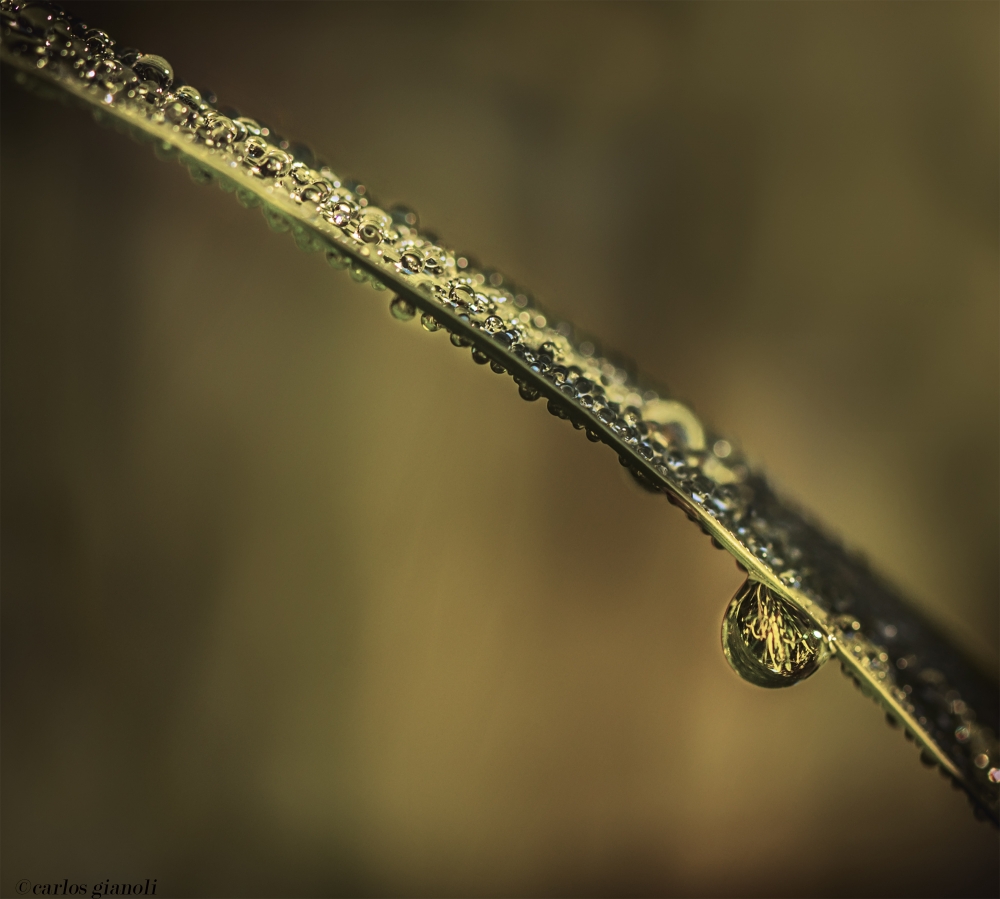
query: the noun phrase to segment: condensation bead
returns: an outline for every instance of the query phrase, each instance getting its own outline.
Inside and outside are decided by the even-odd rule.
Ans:
[[[440,324],[430,313],[424,313],[421,317],[421,325],[427,332],[434,332],[442,329]]]
[[[165,119],[176,126],[185,128],[195,123],[199,117],[199,111],[197,107],[193,106],[182,97],[176,97],[168,99],[164,107],[164,113]]]
[[[257,121],[248,117],[239,116],[234,118],[234,123],[248,136],[261,137],[261,127]]]
[[[273,149],[266,152],[257,165],[257,172],[262,176],[277,178],[286,172],[292,164],[293,158],[290,154],[282,150]]]
[[[199,111],[203,109],[208,110],[210,107],[205,103],[201,94],[198,90],[189,85],[182,85],[173,90],[173,96],[190,106],[191,108]]]
[[[378,244],[382,239],[382,232],[378,222],[371,220],[363,220],[358,226],[358,235],[360,239],[366,243],[373,244]]]
[[[462,283],[451,285],[449,295],[452,302],[461,307],[467,307],[474,302],[475,297],[475,293],[472,286]]]
[[[350,257],[338,248],[331,248],[326,252],[326,257],[329,265],[335,269],[343,270],[349,267],[351,263]]]
[[[290,164],[288,173],[296,185],[307,185],[315,179],[309,166],[298,160],[294,152],[292,152],[293,159],[297,159]]]
[[[109,54],[112,52],[115,42],[104,32],[98,29],[90,29],[85,32],[84,36],[88,51],[95,55]]]
[[[339,227],[344,227],[349,223],[354,214],[355,209],[352,205],[344,201],[340,201],[327,208],[322,211],[323,216],[331,223]]]
[[[424,271],[432,275],[441,275],[445,270],[446,264],[442,255],[434,252],[429,252],[425,257],[423,263]]]
[[[199,138],[209,147],[227,147],[238,139],[239,133],[235,123],[225,115],[210,115],[199,125],[197,133]]]
[[[140,80],[153,83],[161,90],[168,90],[174,82],[174,70],[167,60],[160,56],[140,53],[132,65],[133,69]]]
[[[262,212],[270,228],[277,232],[284,232],[289,230],[290,224],[286,217],[279,211],[266,205],[262,205]]]
[[[249,166],[254,167],[264,158],[268,151],[268,144],[264,139],[258,136],[249,135],[243,143],[242,154],[245,163]]]
[[[399,264],[402,271],[408,274],[419,274],[423,267],[423,263],[421,258],[416,252],[406,252],[401,255]]]
[[[332,184],[326,180],[320,179],[302,188],[298,195],[300,201],[313,203],[314,205],[318,206],[324,203],[332,196],[334,189]]]
[[[408,321],[414,318],[416,311],[415,307],[410,302],[403,298],[398,296],[393,298],[390,304],[390,311],[394,318],[401,321]]]

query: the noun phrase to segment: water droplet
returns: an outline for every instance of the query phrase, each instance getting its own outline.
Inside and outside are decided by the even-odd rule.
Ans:
[[[747,579],[730,602],[723,620],[722,637],[724,653],[731,667],[744,679],[759,686],[773,688],[793,685],[814,673],[829,656],[829,647],[816,625],[803,614],[758,582]]]
[[[434,275],[441,275],[444,271],[444,258],[443,254],[433,253],[428,253],[424,259],[424,270],[428,273]]]
[[[257,173],[263,176],[274,178],[279,177],[289,170],[294,158],[288,153],[279,149],[270,149],[260,160],[256,168]]]
[[[358,236],[363,242],[371,244],[378,244],[382,239],[382,232],[377,222],[370,220],[366,220],[361,223],[358,228]]]
[[[124,66],[115,59],[101,59],[96,62],[86,75],[95,84],[110,92],[115,93],[122,90],[128,85],[135,83],[137,79],[131,69]]]
[[[327,261],[331,267],[340,270],[346,269],[351,263],[350,256],[338,248],[332,246],[326,253]]]
[[[423,266],[422,260],[419,255],[413,252],[406,252],[401,255],[399,263],[402,270],[408,274],[415,274],[420,272]]]
[[[475,293],[473,289],[470,285],[462,283],[457,284],[452,284],[449,291],[449,297],[453,303],[461,307],[467,307],[475,301]]]
[[[456,333],[452,333],[450,336],[450,340],[453,345],[457,347],[466,347],[471,345],[471,342],[467,339]]]
[[[315,180],[315,176],[310,167],[295,158],[295,154],[290,150],[288,151],[294,159],[289,168],[288,173],[294,184],[300,186],[304,186],[309,184]]]
[[[201,93],[196,89],[189,85],[180,85],[174,92],[174,96],[190,106],[196,110],[208,109]]]
[[[137,49],[130,47],[118,47],[115,52],[116,58],[125,66],[131,67],[141,54]]]
[[[520,383],[518,390],[520,397],[528,402],[538,400],[540,394],[538,390],[532,386],[526,383]]]
[[[252,134],[247,137],[243,143],[242,154],[244,160],[247,165],[254,166],[265,156],[268,150],[268,143],[261,137]]]
[[[401,297],[397,296],[392,299],[390,306],[390,311],[394,318],[401,321],[408,321],[414,318],[416,311],[412,303]]]
[[[434,332],[441,329],[441,325],[433,316],[428,313],[424,313],[421,317],[421,324],[423,328],[429,332]]]
[[[331,223],[339,227],[343,227],[349,223],[355,212],[355,207],[351,204],[345,201],[341,200],[322,210],[323,216]]]
[[[333,193],[333,185],[328,181],[321,179],[304,186],[298,195],[301,202],[310,202],[318,206],[325,202]]]
[[[164,115],[167,121],[174,125],[185,128],[192,127],[200,117],[198,108],[182,97],[175,95],[172,99],[168,99],[163,109]]]
[[[498,333],[504,329],[504,322],[499,316],[493,315],[489,315],[485,320],[482,327],[488,332],[492,334]]]
[[[226,147],[235,141],[238,136],[238,130],[231,119],[223,115],[209,114],[198,128],[197,135],[208,147]]]
[[[238,202],[246,208],[253,208],[261,204],[260,198],[253,192],[244,188],[237,188],[236,195]]]
[[[281,233],[289,230],[290,224],[287,218],[278,210],[266,205],[262,205],[262,213],[270,228],[275,231]]]
[[[95,55],[106,54],[111,52],[115,43],[105,32],[97,29],[89,29],[84,35],[89,52]]]
[[[174,79],[174,71],[169,62],[161,56],[140,53],[131,66],[140,80],[154,83],[160,90],[167,90],[172,86]]]
[[[484,352],[477,348],[472,348],[472,359],[476,364],[483,365],[491,361],[489,358]]]
[[[245,141],[248,136],[261,137],[261,127],[257,121],[245,116],[238,116],[232,119],[240,132],[240,139]]]
[[[298,222],[292,221],[292,229],[294,238],[298,247],[304,251],[309,252],[317,251],[323,249],[327,245],[323,238],[310,228],[303,227]]]

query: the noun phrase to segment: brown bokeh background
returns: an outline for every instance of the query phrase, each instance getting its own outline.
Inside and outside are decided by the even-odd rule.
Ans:
[[[680,513],[627,483],[616,460],[436,335],[389,318],[386,297],[335,273],[223,194],[73,110],[23,94],[4,74],[2,110],[3,692],[3,895],[18,881],[159,879],[158,896],[418,895],[996,896],[998,837],[830,665],[792,691],[767,692],[740,682],[718,647],[721,615],[741,576]],[[341,173],[363,176],[379,199],[408,202],[448,241],[530,285],[547,306],[620,347],[761,462],[778,484],[856,546],[987,666],[996,671],[998,620],[998,4],[327,5],[74,3],[69,8],[125,43],[167,56],[183,78],[317,150]]]

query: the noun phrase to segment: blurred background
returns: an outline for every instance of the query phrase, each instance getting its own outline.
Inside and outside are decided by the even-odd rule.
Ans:
[[[387,294],[362,287],[268,230],[260,215],[72,109],[25,95],[4,72],[2,114],[3,895],[17,882],[159,879],[158,896],[422,895],[996,896],[997,836],[831,664],[794,690],[769,692],[739,681],[718,645],[722,614],[742,576],[679,511],[629,484],[616,460],[437,335],[390,319]],[[408,202],[447,242],[531,287],[544,305],[624,350],[762,464],[778,485],[857,547],[991,671],[998,661],[998,85],[1000,9],[996,4],[302,4],[66,3],[122,43],[167,56],[182,78],[316,150],[341,174],[362,177],[382,203]]]

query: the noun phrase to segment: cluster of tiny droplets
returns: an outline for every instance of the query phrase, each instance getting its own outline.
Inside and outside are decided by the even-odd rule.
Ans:
[[[908,627],[921,642],[919,626],[909,627],[906,610],[892,606],[899,627],[860,614],[869,598],[886,605],[885,591],[836,543],[774,497],[764,480],[752,475],[731,442],[711,436],[687,406],[644,387],[628,372],[600,354],[591,341],[575,337],[572,326],[547,319],[530,296],[498,271],[484,270],[419,229],[416,213],[406,207],[380,208],[363,184],[343,178],[255,120],[215,105],[215,98],[180,82],[166,59],[118,45],[105,32],[89,27],[51,3],[0,1],[3,53],[18,60],[22,81],[26,69],[65,87],[91,105],[140,116],[139,139],[154,140],[160,156],[178,155],[197,182],[216,182],[247,207],[259,205],[272,229],[291,232],[302,249],[325,251],[330,264],[378,290],[401,279],[426,302],[420,323],[428,332],[448,328],[455,346],[471,346],[473,360],[501,373],[515,367],[520,396],[529,401],[539,399],[543,382],[558,393],[547,401],[550,412],[619,450],[623,462],[644,486],[664,492],[707,531],[705,520],[711,518],[784,585],[808,597],[831,617],[824,623],[840,646],[862,668],[869,690],[892,698],[947,750],[983,805],[996,810],[1000,759],[996,738],[939,670],[925,665],[903,640]],[[417,305],[401,295],[390,301],[391,315],[403,322],[417,317]],[[183,152],[185,144],[212,158],[211,168]],[[470,342],[462,326],[483,339]]]

